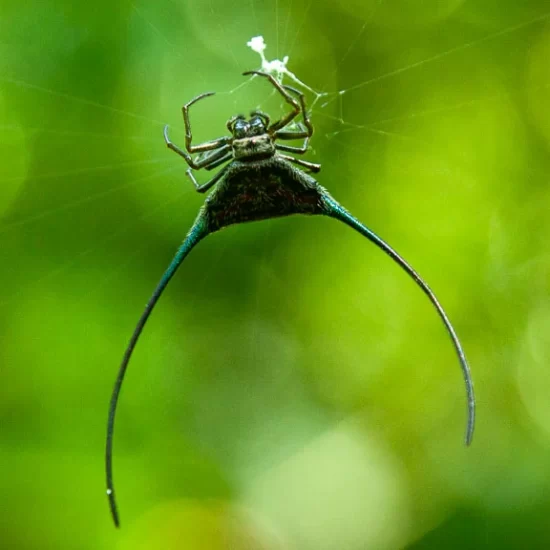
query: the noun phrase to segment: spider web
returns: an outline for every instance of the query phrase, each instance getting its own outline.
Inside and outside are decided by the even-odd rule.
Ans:
[[[547,100],[550,76],[546,67],[550,12],[543,1],[524,2],[502,11],[456,0],[428,3],[350,0],[346,5],[295,0],[186,2],[163,0],[157,3],[129,2],[116,13],[106,3],[101,17],[84,11],[68,21],[36,2],[6,13],[0,46],[0,150],[4,161],[0,171],[0,297],[5,364],[18,371],[31,364],[43,390],[55,392],[61,378],[72,389],[83,383],[90,386],[89,408],[103,417],[106,391],[136,318],[202,202],[185,176],[185,163],[163,147],[162,128],[168,122],[174,142],[184,144],[180,106],[200,92],[217,91],[190,113],[196,142],[222,136],[228,117],[260,107],[274,117],[286,107],[264,81],[239,75],[245,70],[261,69],[306,92],[315,132],[306,160],[323,163],[319,180],[339,200],[404,253],[436,289],[443,288],[446,307],[456,313],[472,348],[496,355],[510,332],[498,323],[498,315],[512,315],[500,304],[491,314],[480,295],[485,291],[499,304],[511,293],[520,305],[535,299],[526,289],[543,288],[549,258],[544,248],[550,118]],[[196,437],[218,457],[229,455],[239,481],[261,474],[262,457],[242,457],[248,447],[224,447],[224,433],[236,434],[239,428],[223,421],[228,411],[211,403],[235,403],[226,393],[246,374],[234,365],[246,364],[251,372],[237,410],[244,418],[263,399],[281,417],[299,417],[298,427],[286,426],[283,449],[270,455],[273,476],[265,481],[274,493],[279,465],[305,442],[302,433],[328,435],[321,448],[336,446],[359,456],[357,426],[334,421],[371,401],[405,426],[406,433],[438,431],[445,420],[458,427],[463,410],[448,344],[424,302],[379,254],[366,252],[363,242],[343,242],[338,230],[307,219],[286,224],[275,221],[229,231],[196,252],[155,314],[132,366],[143,378],[128,382],[126,410],[148,435],[158,428],[148,416],[162,393],[166,407],[188,408],[207,429]],[[374,525],[364,523],[368,535],[351,522],[346,532],[368,538],[373,548],[394,524],[394,545],[401,546],[419,535],[400,516],[404,484],[391,493],[395,471],[373,441],[374,455],[347,464],[370,488],[379,479],[376,492],[386,500],[367,506]],[[261,429],[248,425],[245,440],[267,444],[265,432],[283,430],[264,409]],[[264,502],[265,494],[254,483],[243,500],[271,511],[280,524],[290,524]],[[418,411],[417,395],[433,395],[434,424]],[[205,384],[180,366],[193,364],[204,353]],[[22,380],[9,371],[17,386],[4,402],[26,403]],[[194,401],[182,403],[168,386],[195,387]],[[299,372],[300,357],[314,352],[319,364]],[[489,339],[475,336],[483,320],[495,328]],[[459,437],[456,428],[441,436],[445,444]],[[544,412],[533,407],[532,418],[544,424]],[[527,397],[534,391],[525,377],[521,389]],[[424,377],[417,376],[418,365],[432,365]],[[219,351],[206,355],[213,334]],[[461,491],[469,483],[459,476],[453,481]],[[403,349],[416,349],[420,350],[403,361]],[[360,507],[352,498],[342,508]],[[388,427],[387,440],[398,439]],[[476,272],[477,259],[487,260]]]
[[[21,93],[24,107],[39,101],[80,108],[88,113],[100,112],[116,126],[118,121],[135,122],[134,128],[105,133],[88,131],[80,127],[77,121],[62,124],[57,120],[42,122],[29,126],[10,121],[12,115],[4,111],[5,121],[2,127],[6,155],[17,149],[17,156],[3,180],[4,235],[32,223],[38,234],[41,221],[89,205],[101,212],[100,205],[112,195],[125,192],[126,187],[146,187],[149,175],[99,190],[77,189],[72,197],[44,197],[45,207],[29,213],[19,204],[11,210],[23,182],[27,181],[30,161],[26,152],[27,144],[38,136],[48,139],[81,139],[84,143],[105,140],[100,153],[105,153],[112,142],[123,141],[138,145],[132,159],[85,166],[77,160],[75,168],[32,174],[33,181],[109,173],[131,166],[150,165],[156,170],[154,179],[175,170],[180,178],[181,170],[168,155],[151,159],[150,145],[158,141],[158,129],[168,120],[173,122],[171,132],[182,135],[182,126],[172,114],[172,105],[206,89],[216,89],[215,78],[209,79],[207,71],[189,61],[194,52],[184,55],[174,36],[184,13],[191,16],[194,28],[207,19],[209,29],[197,29],[198,49],[208,46],[209,52],[203,52],[201,63],[208,58],[227,58],[223,71],[235,73],[254,66],[253,58],[246,55],[247,28],[262,30],[260,11],[272,14],[269,35],[274,38],[276,59],[263,58],[255,68],[270,72],[308,92],[316,131],[311,154],[318,156],[318,148],[332,147],[331,141],[341,144],[350,152],[365,154],[361,146],[365,139],[392,139],[423,147],[427,144],[407,131],[409,122],[451,114],[501,102],[511,94],[546,90],[550,84],[540,80],[530,86],[513,86],[514,65],[502,63],[498,82],[470,80],[469,98],[462,92],[458,101],[443,97],[420,109],[415,104],[391,105],[387,110],[367,108],[348,116],[346,107],[359,101],[368,105],[376,102],[380,87],[389,82],[399,86],[406,75],[425,71],[432,82],[449,61],[467,52],[476,52],[484,45],[499,47],[518,43],[525,48],[529,45],[525,37],[542,30],[550,15],[533,3],[503,19],[502,25],[490,30],[482,29],[473,38],[427,54],[425,49],[407,56],[407,62],[384,70],[359,66],[353,59],[380,36],[371,34],[378,15],[385,5],[381,0],[367,3],[362,17],[353,17],[355,25],[347,42],[339,43],[331,57],[321,51],[307,51],[299,74],[292,64],[299,58],[295,53],[304,42],[301,38],[315,14],[315,3],[272,2],[261,8],[253,0],[238,7],[249,18],[239,17],[229,30],[225,23],[229,15],[221,5],[211,2],[196,9],[169,1],[155,10],[132,2],[127,17],[137,36],[148,36],[148,45],[153,44],[155,54],[161,49],[172,56],[166,63],[180,66],[177,73],[167,73],[187,82],[183,87],[176,82],[178,99],[170,101],[170,116],[164,116],[165,109],[147,112],[147,108],[130,111],[120,103],[111,103],[64,91],[70,87],[60,79],[58,88],[27,76],[38,62],[36,49],[23,52],[24,63],[17,67],[7,55],[7,69],[2,81],[3,91]],[[224,121],[234,111],[243,110],[247,96],[242,90],[251,83],[250,79],[231,88],[219,87],[219,93],[232,97],[233,110],[229,109],[219,118]],[[171,184],[161,186],[167,193],[162,199],[182,200]],[[150,207],[151,196],[145,191],[143,198],[147,205],[146,217],[156,215]],[[317,74],[310,79],[312,67],[307,65],[315,55]],[[337,73],[340,80],[349,81],[345,88],[338,88]],[[362,79],[365,69],[376,74]],[[457,10],[460,2],[449,2],[449,17],[453,3]],[[12,53],[9,42],[4,45],[6,53]],[[210,116],[208,128],[222,126],[212,123]],[[155,56],[150,52],[143,66]],[[196,67],[192,73],[184,71],[189,67]],[[338,170],[349,170],[345,163]],[[40,183],[29,186],[38,190]],[[347,177],[357,177],[348,171]],[[118,239],[113,233],[108,239]]]

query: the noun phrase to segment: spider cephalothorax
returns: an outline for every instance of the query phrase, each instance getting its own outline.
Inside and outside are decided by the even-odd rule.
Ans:
[[[276,150],[273,136],[268,132],[269,121],[269,117],[259,112],[253,112],[248,122],[243,116],[239,116],[233,121],[228,121],[228,125],[231,129],[233,139],[231,143],[233,156],[234,159],[245,161],[271,157],[275,154]]]
[[[109,411],[106,452],[107,492],[115,525],[119,523],[112,477],[112,450],[115,414],[120,391],[130,357],[148,318],[163,291],[181,263],[198,242],[208,235],[231,224],[297,214],[320,214],[340,220],[368,239],[393,259],[418,285],[427,296],[439,315],[452,341],[459,360],[466,386],[468,413],[465,443],[470,444],[473,434],[475,415],[475,400],[469,367],[459,340],[444,310],[427,284],[397,252],[338,203],[308,172],[319,172],[321,166],[283,153],[305,154],[314,129],[307,113],[304,95],[292,87],[282,85],[270,75],[252,70],[245,73],[266,77],[291,107],[291,111],[274,123],[262,112],[254,111],[248,120],[242,115],[231,118],[226,125],[231,135],[193,146],[188,109],[197,101],[214,93],[201,94],[182,107],[185,127],[185,150],[171,143],[165,126],[164,135],[167,146],[183,157],[189,166],[187,174],[198,191],[202,193],[213,187],[194,223],[150,299],[136,327],[125,352],[114,387]],[[197,182],[192,170],[216,168],[225,164],[211,179],[202,185]],[[300,147],[281,144],[277,140],[305,139]],[[292,130],[286,127],[301,113],[301,121]]]

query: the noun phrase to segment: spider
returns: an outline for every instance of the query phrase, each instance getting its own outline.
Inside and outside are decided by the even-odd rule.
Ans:
[[[112,471],[112,455],[115,416],[120,392],[130,358],[146,322],[161,295],[185,257],[204,237],[229,225],[295,214],[320,214],[339,220],[367,238],[395,261],[415,282],[426,295],[439,315],[453,343],[465,381],[467,402],[466,446],[472,442],[475,419],[475,399],[470,369],[461,344],[451,323],[433,292],[413,268],[386,242],[365,226],[334,199],[310,174],[320,172],[321,166],[283,153],[305,154],[314,131],[307,110],[304,94],[295,88],[280,84],[272,75],[257,71],[246,71],[243,75],[256,75],[267,80],[291,108],[289,112],[273,124],[268,115],[260,111],[253,111],[248,120],[240,114],[227,120],[227,128],[231,135],[193,145],[189,112],[190,106],[215,92],[202,93],[182,107],[185,130],[185,150],[172,143],[168,136],[168,125],[164,129],[164,137],[167,147],[183,157],[189,166],[186,173],[200,194],[214,188],[206,199],[193,224],[149,300],[135,328],[123,357],[114,386],[109,409],[106,446],[106,465],[107,493],[114,524],[119,527],[119,517],[115,496]],[[212,170],[226,163],[207,183],[199,184],[192,171],[203,169]],[[301,147],[282,144],[276,141],[304,139]],[[295,130],[287,128],[299,115],[301,119]]]
[[[319,165],[276,152],[281,151],[303,154],[308,151],[309,140],[314,132],[307,112],[304,94],[289,86],[283,86],[271,75],[254,71],[246,71],[244,75],[255,74],[266,77],[292,108],[290,112],[277,122],[270,124],[270,116],[260,111],[252,111],[249,121],[242,115],[233,116],[226,124],[228,130],[232,135],[228,137],[223,137],[197,145],[192,145],[192,135],[189,114],[190,107],[201,99],[214,95],[215,92],[207,92],[199,95],[182,107],[186,133],[185,140],[186,152],[171,142],[168,136],[168,125],[164,129],[164,137],[167,146],[185,159],[189,166],[186,173],[193,183],[197,191],[203,193],[207,191],[225,176],[227,172],[239,165],[228,164],[206,183],[199,185],[192,171],[202,169],[211,170],[232,159],[246,163],[250,167],[250,162],[275,157],[291,162],[304,167],[313,172],[319,172],[321,167]],[[294,131],[284,130],[301,112],[305,130]],[[276,139],[289,140],[302,139],[306,139],[301,147],[292,146],[274,143]],[[202,153],[195,161],[192,157],[191,153]],[[288,93],[289,91],[296,95],[300,103]]]

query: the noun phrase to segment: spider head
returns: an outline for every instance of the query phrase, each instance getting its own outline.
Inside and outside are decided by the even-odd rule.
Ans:
[[[227,122],[227,126],[233,137],[233,152],[235,159],[243,160],[248,159],[266,158],[274,154],[275,150],[272,136],[268,133],[268,129],[270,120],[267,115],[258,111],[253,111],[248,120],[242,115],[235,116]]]
[[[266,133],[270,120],[268,116],[258,111],[253,111],[247,121],[245,115],[238,115],[230,119],[227,124],[227,128],[232,134],[235,139],[241,139],[249,137],[256,136]]]

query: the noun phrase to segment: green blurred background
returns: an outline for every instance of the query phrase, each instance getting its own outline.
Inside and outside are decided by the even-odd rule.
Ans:
[[[380,549],[548,548],[550,544],[550,215],[550,7],[547,0],[373,0],[161,1],[28,2],[0,1],[0,458],[0,547],[8,549]],[[197,141],[223,136],[229,116],[260,106],[275,116],[284,108],[265,83],[240,77],[242,70],[259,68],[260,58],[245,45],[255,35],[265,36],[267,59],[290,57],[288,68],[321,95],[309,94],[315,128],[309,160],[324,164],[318,179],[335,197],[404,255],[436,291],[461,337],[472,367],[478,401],[478,423],[472,448],[464,447],[465,401],[463,382],[450,341],[427,299],[388,258],[344,226],[328,219],[296,217],[229,228],[205,240],[186,260],[154,312],[133,357],[119,408],[114,463],[123,529],[114,530],[105,498],[103,456],[107,407],[119,362],[140,313],[203,201],[185,176],[185,162],[164,147],[162,125],[169,122],[174,141],[184,145],[180,106],[202,91],[219,91],[191,113]]]

